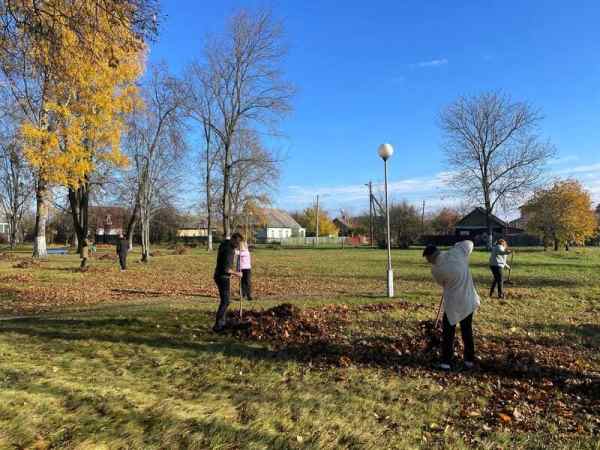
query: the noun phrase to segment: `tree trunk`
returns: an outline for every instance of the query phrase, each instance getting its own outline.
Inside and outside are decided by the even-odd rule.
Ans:
[[[488,236],[487,239],[487,246],[488,250],[492,249],[493,243],[493,229],[491,221],[491,207],[488,205],[486,205],[486,224]]]
[[[9,240],[10,248],[11,250],[15,250],[17,244],[17,240],[18,224],[15,216],[13,211],[13,213],[9,218]]]
[[[149,215],[147,209],[142,205],[140,208],[141,232],[141,238],[142,254],[141,261],[144,263],[148,263],[150,258],[150,235],[149,231],[150,225]]]
[[[230,161],[231,159],[231,143],[228,142],[224,145],[225,149],[225,162],[223,174],[223,199],[222,203],[223,211],[223,231],[225,240],[231,238],[231,219],[230,215],[231,209],[230,177],[231,165]]]
[[[138,221],[140,208],[139,195],[138,195],[132,214],[129,221],[125,232],[127,237],[129,241],[129,250],[133,250],[133,235]]]
[[[558,239],[554,239],[554,250],[557,251],[559,250],[559,244],[560,244]]]
[[[33,252],[33,258],[47,258],[46,229],[46,224],[48,219],[49,209],[49,203],[50,191],[46,182],[39,177],[36,188],[36,210],[35,233]]]
[[[83,247],[88,236],[88,217],[89,195],[89,188],[86,180],[78,189],[69,188],[68,195],[73,223],[74,228],[77,238],[77,251],[81,254]]]
[[[211,206],[210,183],[210,178],[209,171],[210,169],[208,161],[208,155],[207,157],[207,164],[206,191],[207,213],[207,250],[212,252],[213,248],[212,235],[211,229],[212,231],[212,210]]]

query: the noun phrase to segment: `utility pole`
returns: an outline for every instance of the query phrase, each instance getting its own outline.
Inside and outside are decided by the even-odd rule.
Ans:
[[[373,246],[374,240],[373,217],[373,211],[374,209],[373,204],[372,183],[370,180],[369,183],[365,185],[368,186],[369,190],[369,244],[372,248]]]
[[[318,246],[319,242],[319,195],[317,195],[316,198],[316,228],[315,245]]]
[[[424,225],[425,207],[425,200],[423,200],[422,205],[421,225],[421,234],[424,235],[425,230]]]

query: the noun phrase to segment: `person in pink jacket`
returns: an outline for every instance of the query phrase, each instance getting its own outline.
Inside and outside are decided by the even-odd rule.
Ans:
[[[242,273],[241,285],[242,293],[242,297],[250,301],[252,300],[251,275],[251,255],[246,241],[243,241],[240,245],[239,252],[240,270]]]

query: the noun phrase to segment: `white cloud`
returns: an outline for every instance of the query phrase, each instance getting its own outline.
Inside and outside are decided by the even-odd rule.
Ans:
[[[411,67],[416,68],[423,68],[438,67],[443,65],[447,65],[449,63],[448,59],[444,58],[440,58],[442,59],[437,59],[426,61],[422,61],[417,63],[411,64]]]
[[[581,165],[562,169],[552,172],[552,175],[562,178],[573,178],[579,180],[582,184],[591,194],[594,202],[600,203],[600,162],[587,165]]]
[[[289,186],[279,202],[281,207],[285,209],[303,208],[313,203],[318,194],[321,201],[327,208],[334,209],[342,207],[363,210],[368,208],[368,187],[364,184],[355,184],[351,185],[331,186]],[[422,200],[426,200],[428,209],[453,203],[455,199],[446,198],[445,193],[446,186],[445,182],[449,175],[449,172],[441,172],[428,177],[423,177],[393,180],[388,183],[388,191],[391,198],[395,200],[405,199],[418,205]],[[376,195],[384,190],[383,183],[373,183],[373,191]]]
[[[585,165],[581,165],[573,167],[561,169],[553,173],[559,175],[568,176],[572,175],[581,174],[585,175],[588,174],[592,174],[596,176],[600,176],[600,163],[594,163],[596,164]]]
[[[565,155],[567,156],[558,157],[553,159],[549,161],[549,164],[554,165],[560,165],[572,162],[578,161],[579,157],[575,155]]]

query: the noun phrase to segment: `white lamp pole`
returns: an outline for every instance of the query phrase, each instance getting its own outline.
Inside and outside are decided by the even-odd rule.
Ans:
[[[387,170],[387,160],[392,156],[394,151],[392,146],[386,143],[379,146],[378,152],[379,156],[384,160],[384,181],[385,199],[386,221],[387,247],[388,256],[387,277],[387,293],[389,298],[394,297],[394,280],[391,255],[391,239],[390,222],[388,202],[388,193]]]

